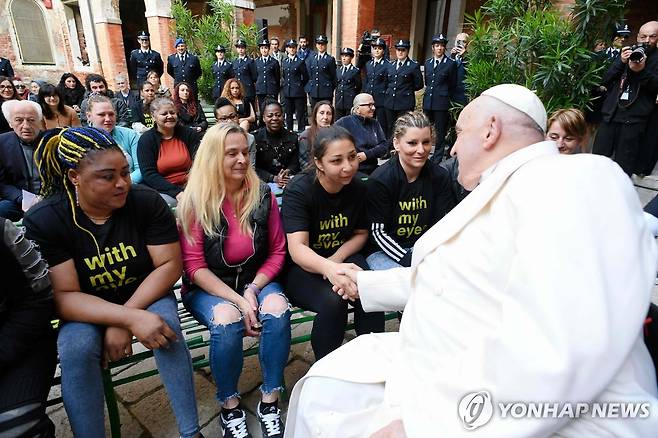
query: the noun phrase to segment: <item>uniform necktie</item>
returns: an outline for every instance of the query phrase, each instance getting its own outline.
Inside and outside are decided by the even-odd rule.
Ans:
[[[399,61],[397,63],[396,71],[400,69],[402,63],[403,62]]]

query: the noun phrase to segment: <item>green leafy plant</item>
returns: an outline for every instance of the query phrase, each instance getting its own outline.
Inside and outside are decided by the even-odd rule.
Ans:
[[[210,13],[202,16],[194,16],[183,0],[173,0],[172,5],[172,15],[175,21],[170,31],[174,37],[180,36],[185,39],[190,51],[199,56],[203,74],[198,83],[200,96],[207,101],[212,101],[212,88],[214,81],[212,70],[212,65],[215,61],[215,47],[221,44],[227,48],[226,55],[229,59],[236,55],[233,43],[236,38],[245,38],[249,47],[255,47],[258,33],[255,25],[248,25],[242,24],[237,27],[234,15],[234,6],[226,0],[209,0]]]
[[[536,91],[549,113],[560,108],[574,107],[584,109],[589,105],[592,89],[599,84],[601,76],[605,67],[592,50],[597,39],[608,40],[613,24],[622,16],[627,0],[575,0],[571,13],[567,15],[548,0],[488,0],[481,9],[466,18],[467,27],[472,29],[472,37],[469,45],[466,87],[469,97],[473,98],[489,87],[502,83],[517,83]]]

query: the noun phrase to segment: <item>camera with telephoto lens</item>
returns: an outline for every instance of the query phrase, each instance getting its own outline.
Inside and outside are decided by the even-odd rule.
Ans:
[[[644,43],[640,44],[636,44],[630,47],[632,51],[628,59],[632,62],[637,63],[641,62],[646,55],[646,51],[647,47]]]

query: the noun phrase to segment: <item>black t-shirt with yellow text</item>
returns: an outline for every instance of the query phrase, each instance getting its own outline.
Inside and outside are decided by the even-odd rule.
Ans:
[[[91,235],[74,225],[69,200],[63,195],[56,195],[46,199],[29,210],[24,219],[27,237],[35,241],[39,246],[42,254],[51,267],[73,259],[82,292],[97,296],[113,303],[122,304],[129,299],[141,283],[155,269],[146,245],[161,245],[178,241],[178,235],[174,216],[160,195],[147,187],[136,185],[131,188],[124,206],[114,211],[106,223],[99,225],[94,223],[76,206],[76,216],[79,225],[92,233],[98,245],[98,250]]]
[[[293,178],[284,191],[281,211],[285,232],[289,234],[300,231],[307,231],[309,235],[309,247],[322,257],[329,257],[344,243],[354,235],[354,230],[358,229],[367,230],[368,226],[366,211],[366,188],[364,183],[356,178],[339,192],[335,194],[328,193],[316,179],[313,172],[303,172]]]

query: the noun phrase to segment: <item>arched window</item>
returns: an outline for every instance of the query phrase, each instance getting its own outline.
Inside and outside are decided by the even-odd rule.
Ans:
[[[54,60],[51,48],[50,41],[42,9],[38,6],[34,0],[13,0],[10,5],[10,11],[19,48],[20,58],[24,64],[54,64]]]

